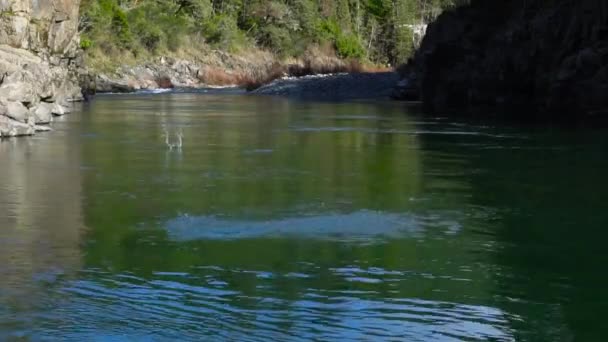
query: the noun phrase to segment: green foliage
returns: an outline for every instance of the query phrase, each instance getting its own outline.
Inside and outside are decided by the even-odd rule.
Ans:
[[[333,20],[321,20],[318,25],[316,32],[317,36],[322,40],[330,40],[335,39],[339,35],[340,35],[342,30],[337,22]]]
[[[84,50],[85,50],[89,49],[92,45],[93,44],[91,40],[87,38],[83,37],[81,37],[80,44],[80,48]]]
[[[128,52],[135,56],[161,54],[182,49],[202,49],[205,44],[220,49],[232,51],[256,45],[285,57],[300,55],[312,45],[333,46],[337,54],[344,58],[367,59],[373,62],[402,62],[413,53],[412,32],[408,25],[435,18],[442,9],[466,0],[235,0],[82,0],[81,30],[83,34],[82,48],[97,51],[109,55]]]
[[[337,22],[333,20],[322,20],[317,27],[317,37],[320,42],[331,42],[334,46],[339,56],[343,58],[347,58],[362,59],[365,55],[365,51],[358,36],[354,34],[345,32]]]
[[[9,18],[15,16],[15,11],[14,13],[11,9],[8,9],[4,10],[0,10],[0,18]]]
[[[366,7],[366,9],[369,14],[378,18],[385,18],[390,12],[390,7],[387,6],[386,1],[380,0],[369,0],[364,3]]]
[[[129,48],[130,45],[133,39],[129,25],[129,22],[125,13],[120,7],[114,6],[112,9],[112,27],[117,35],[119,42],[123,48]]]
[[[277,54],[285,56],[286,55],[290,55],[293,44],[292,36],[290,34],[289,30],[278,26],[273,25],[269,25],[261,30],[260,35],[260,44],[271,49],[271,51]]]
[[[230,51],[238,49],[241,44],[246,44],[246,39],[243,33],[238,29],[236,18],[222,14],[214,15],[202,24],[202,32],[206,39],[207,43]]]
[[[357,37],[350,34],[338,36],[335,42],[336,51],[340,57],[345,58],[349,58],[360,59],[365,56],[365,51]]]

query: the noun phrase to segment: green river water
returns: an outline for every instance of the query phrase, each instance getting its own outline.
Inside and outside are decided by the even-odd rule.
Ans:
[[[599,128],[528,127],[417,116],[416,108],[392,102],[315,103],[220,92],[99,96],[71,115],[55,120],[53,133],[0,141],[0,341],[535,341],[604,341],[608,335],[607,249],[608,227],[608,132]],[[179,133],[182,137],[182,148],[176,147]]]

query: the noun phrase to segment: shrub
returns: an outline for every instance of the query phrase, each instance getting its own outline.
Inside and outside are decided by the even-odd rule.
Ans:
[[[351,35],[339,35],[336,39],[335,44],[338,55],[343,58],[351,58],[360,59],[365,56],[365,50],[361,45],[359,40],[357,36]]]
[[[139,40],[146,49],[152,52],[156,51],[160,45],[163,39],[164,34],[163,34],[162,30],[156,27],[152,27],[147,30],[142,32],[139,36]]]
[[[92,45],[92,41],[89,39],[83,36],[80,41],[80,48],[84,50],[85,50],[89,49]]]
[[[361,44],[359,38],[353,34],[343,32],[338,23],[334,20],[324,20],[319,22],[316,35],[320,41],[328,41],[332,42],[339,56],[343,58],[353,58],[360,59],[365,56],[365,50]]]
[[[274,53],[283,56],[288,56],[293,54],[294,48],[294,44],[291,37],[290,32],[286,29],[278,26],[270,25],[263,29],[260,34],[259,43],[263,46],[268,48]]]
[[[321,42],[328,41],[334,42],[336,38],[340,35],[342,30],[337,22],[333,20],[320,20],[317,25],[314,36]]]
[[[226,15],[219,14],[212,17],[202,25],[204,35],[208,43],[225,47],[231,47],[238,39],[238,28],[235,19]]]
[[[120,44],[124,47],[128,49],[132,47],[131,45],[133,38],[130,29],[126,14],[117,4],[112,7],[112,27],[116,34]]]

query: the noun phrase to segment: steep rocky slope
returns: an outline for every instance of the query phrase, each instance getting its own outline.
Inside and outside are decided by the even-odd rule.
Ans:
[[[78,32],[78,16],[79,0],[0,0],[0,137],[27,135],[49,128],[38,125],[51,123],[53,115],[62,115],[70,111],[71,102],[81,99],[77,69],[81,63]]]
[[[416,56],[415,71],[422,99],[427,110],[433,112],[474,112],[503,111],[506,115],[537,119],[558,118],[608,117],[608,2],[604,0],[473,0],[470,5],[443,14],[428,29],[427,34]]]

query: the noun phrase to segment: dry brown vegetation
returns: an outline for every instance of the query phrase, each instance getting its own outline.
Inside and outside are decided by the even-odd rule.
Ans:
[[[235,70],[227,71],[223,68],[208,66],[202,69],[199,73],[198,77],[201,82],[208,85],[224,86],[233,85],[244,87],[248,90],[253,90],[282,77],[301,77],[310,75],[346,73],[384,72],[390,70],[387,68],[364,64],[357,60],[343,60],[333,56],[307,54],[301,59],[288,61],[280,63],[276,62],[262,67],[252,68],[245,70]]]

